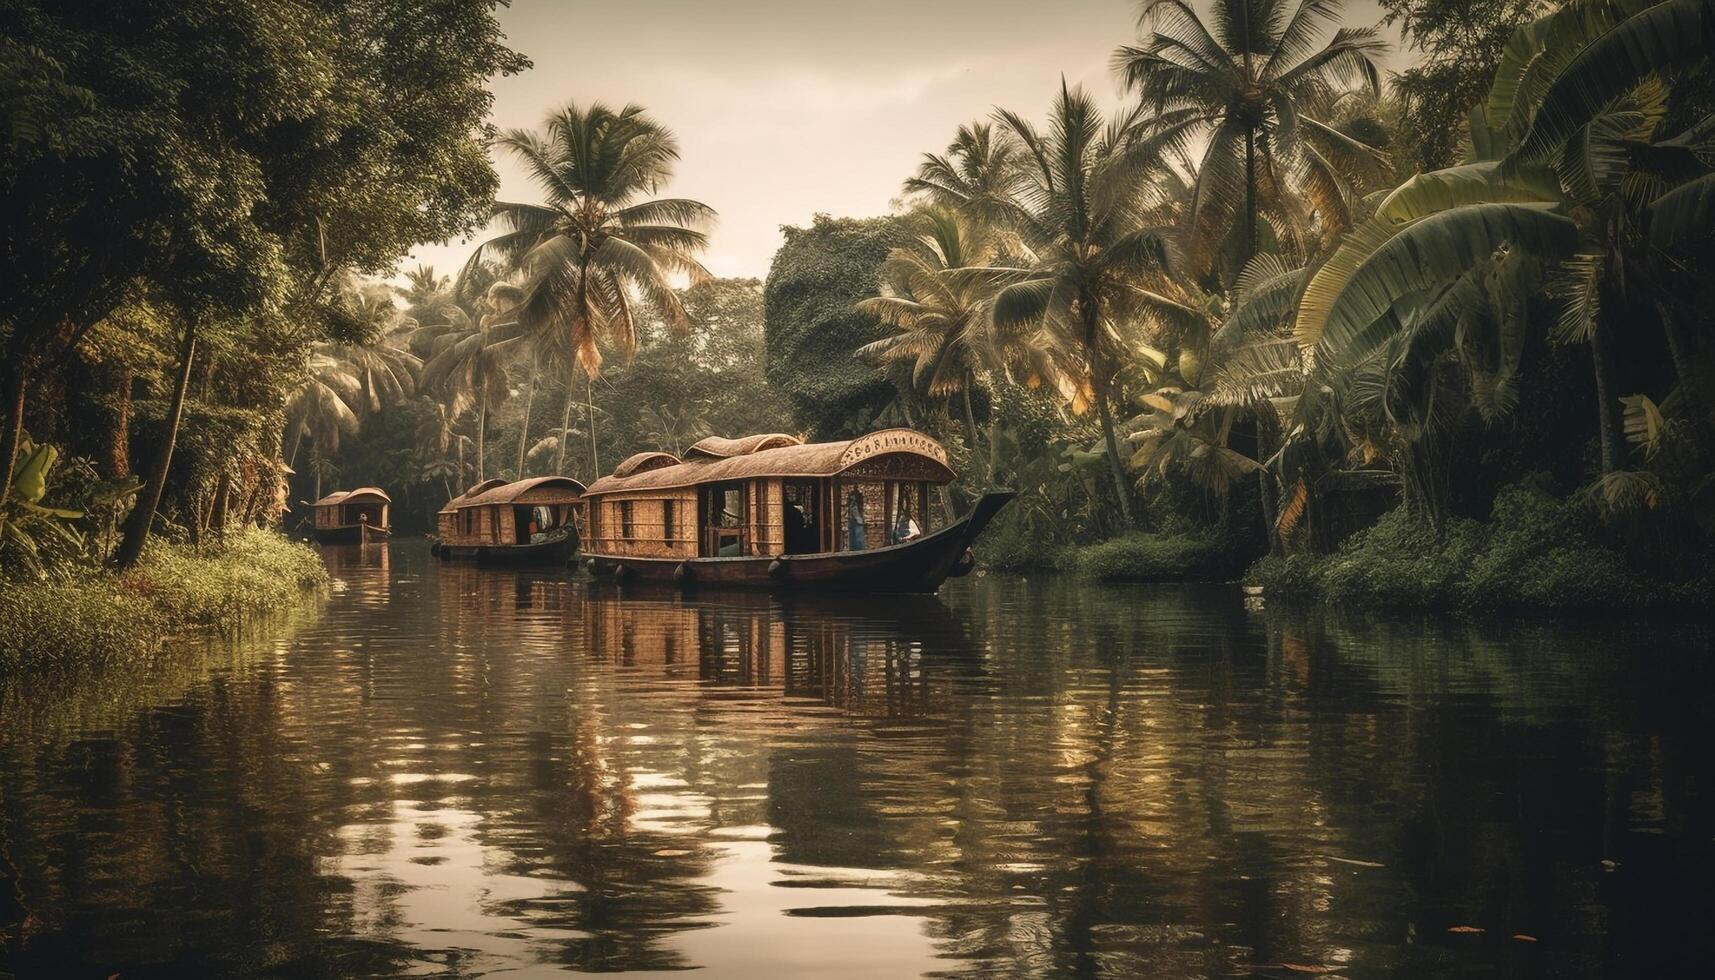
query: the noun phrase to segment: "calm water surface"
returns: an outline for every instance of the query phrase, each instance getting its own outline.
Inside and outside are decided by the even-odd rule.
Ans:
[[[187,646],[153,672],[12,683],[0,700],[0,976],[535,976],[561,971],[682,971],[720,977],[1504,975],[1704,975],[1715,947],[1709,926],[1715,852],[1711,631],[1696,625],[1345,620],[1252,606],[1227,588],[1098,588],[1070,580],[968,579],[933,600],[682,597],[590,587],[557,574],[438,565],[418,543],[325,553],[341,585],[322,606],[259,637]]]

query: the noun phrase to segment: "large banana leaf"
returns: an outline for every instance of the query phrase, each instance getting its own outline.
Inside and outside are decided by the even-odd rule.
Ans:
[[[1592,41],[1556,75],[1510,160],[1514,166],[1552,160],[1566,140],[1608,106],[1648,76],[1706,59],[1715,43],[1715,0],[1668,0],[1628,18]]]
[[[1715,173],[1691,181],[1661,196],[1651,206],[1650,236],[1652,245],[1661,249],[1669,249],[1691,243],[1707,243],[1715,233]]]
[[[1399,301],[1454,279],[1489,260],[1499,247],[1510,244],[1544,260],[1556,260],[1574,251],[1579,241],[1579,230],[1572,220],[1553,213],[1547,204],[1478,204],[1450,210],[1412,224],[1383,244],[1350,275],[1329,310],[1318,346],[1318,359],[1334,363],[1345,362],[1347,348]]]
[[[1357,227],[1314,274],[1305,288],[1294,330],[1300,343],[1308,347],[1318,344],[1333,306],[1361,264],[1407,227],[1424,218],[1459,207],[1484,204],[1552,202],[1558,200],[1558,186],[1552,174],[1544,168],[1526,168],[1507,176],[1498,162],[1492,161],[1459,166],[1418,175],[1391,192],[1378,206],[1374,217]]]
[[[1548,86],[1568,63],[1591,43],[1627,19],[1663,2],[1659,0],[1572,0],[1559,9],[1517,29],[1505,47],[1486,102],[1480,104],[1482,120],[1491,133],[1506,140],[1517,140],[1527,129],[1531,115]],[[1499,148],[1503,151],[1511,145],[1505,142]]]

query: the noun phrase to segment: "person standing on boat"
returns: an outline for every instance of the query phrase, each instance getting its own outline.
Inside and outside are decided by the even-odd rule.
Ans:
[[[848,550],[864,550],[866,546],[866,534],[863,509],[864,503],[861,492],[855,489],[849,494],[847,504]]]
[[[894,526],[892,536],[892,543],[897,544],[911,540],[920,535],[920,530],[915,521],[911,518],[907,498],[901,495],[899,513]]]

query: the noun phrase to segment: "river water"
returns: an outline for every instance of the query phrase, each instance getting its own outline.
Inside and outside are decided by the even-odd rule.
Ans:
[[[619,591],[548,572],[436,564],[419,543],[324,552],[339,585],[320,607],[238,640],[184,644],[153,670],[12,682],[0,695],[0,976],[535,976],[561,971],[702,971],[706,977],[1111,976],[1671,976],[1708,970],[1715,816],[1710,628],[1690,623],[1491,623],[1337,616],[1264,607],[1226,587],[1099,587],[1067,578],[970,577],[932,599],[719,597]]]

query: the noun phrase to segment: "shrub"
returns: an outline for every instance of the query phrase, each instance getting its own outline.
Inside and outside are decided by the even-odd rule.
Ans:
[[[1081,573],[1105,581],[1147,582],[1228,580],[1240,576],[1252,555],[1242,537],[1228,530],[1211,529],[1201,534],[1178,533],[1170,534],[1135,533],[1078,549],[1068,558],[1068,566]]]

